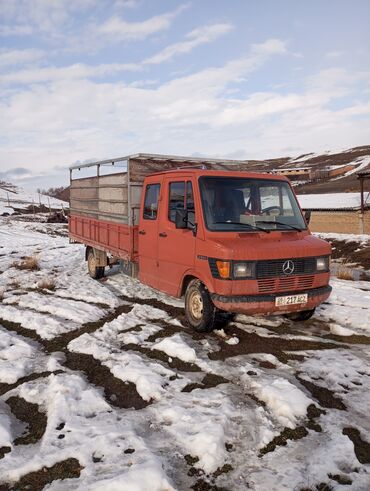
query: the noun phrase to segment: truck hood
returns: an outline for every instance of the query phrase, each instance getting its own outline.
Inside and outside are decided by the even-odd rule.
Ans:
[[[217,234],[217,238],[208,237],[208,249],[214,249],[213,256],[221,259],[250,260],[280,259],[292,257],[322,256],[331,254],[331,247],[329,243],[312,235],[308,231],[298,232],[280,232],[274,231],[269,234],[261,233],[236,233],[231,237],[223,237]]]

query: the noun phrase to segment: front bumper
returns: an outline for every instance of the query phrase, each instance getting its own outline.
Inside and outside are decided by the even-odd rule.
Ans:
[[[332,290],[332,286],[328,285],[323,287],[303,291],[287,292],[274,294],[250,295],[242,295],[226,296],[213,293],[211,296],[213,302],[216,307],[224,311],[235,313],[256,314],[260,313],[267,314],[282,314],[286,313],[313,309],[325,301],[329,297]],[[276,297],[295,295],[298,294],[308,294],[308,302],[304,304],[299,304],[279,307],[275,306],[275,301]]]

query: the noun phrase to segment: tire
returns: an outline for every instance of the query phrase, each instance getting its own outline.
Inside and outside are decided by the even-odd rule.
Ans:
[[[87,260],[88,272],[91,278],[95,279],[99,279],[103,277],[104,275],[105,268],[103,267],[96,266],[96,262],[95,255],[92,249],[89,249],[87,256]]]
[[[293,321],[299,322],[297,321],[304,321],[308,320],[314,315],[315,311],[315,309],[310,309],[312,310],[308,310],[299,312],[295,312],[290,314],[287,314],[284,316]]]
[[[192,328],[198,332],[210,332],[214,328],[216,320],[216,314],[217,310],[211,299],[208,291],[204,285],[200,281],[195,279],[190,282],[186,290],[185,297],[185,312],[188,323]]]

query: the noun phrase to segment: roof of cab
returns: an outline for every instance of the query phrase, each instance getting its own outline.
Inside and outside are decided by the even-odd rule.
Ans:
[[[147,176],[147,179],[152,177],[156,177],[162,175],[193,176],[197,178],[204,176],[215,177],[219,176],[226,177],[239,177],[259,179],[264,179],[282,181],[290,181],[287,177],[283,175],[279,175],[268,173],[249,172],[234,170],[236,171],[228,170],[211,170],[194,168],[188,167],[190,168],[185,168],[170,170],[166,170],[158,172],[153,173]]]

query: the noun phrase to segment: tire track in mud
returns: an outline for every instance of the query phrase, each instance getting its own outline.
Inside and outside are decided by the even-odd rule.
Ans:
[[[47,417],[45,413],[41,411],[37,404],[31,403],[18,396],[12,396],[5,401],[6,402],[17,419],[27,424],[27,429],[26,433],[18,437],[14,441],[14,445],[28,445],[37,443],[45,433],[47,425]]]
[[[0,484],[0,491],[25,491],[23,490],[41,491],[46,486],[56,480],[79,478],[83,467],[77,459],[73,458],[70,458],[59,462],[50,467],[45,466],[36,471],[24,475],[17,482]]]
[[[346,406],[338,396],[334,395],[334,392],[324,387],[319,386],[310,381],[307,380],[300,377],[300,374],[296,374],[295,377],[301,385],[303,385],[320,404],[323,407],[330,409],[347,410]]]
[[[224,360],[230,357],[241,355],[245,355],[261,353],[270,354],[274,355],[279,361],[285,364],[291,359],[303,359],[304,355],[290,353],[297,351],[319,350],[332,349],[338,349],[338,344],[322,341],[314,341],[298,339],[288,339],[275,336],[261,336],[255,333],[247,332],[232,325],[230,329],[235,337],[239,338],[239,344],[232,345],[219,341],[219,351],[209,353],[208,357],[212,360]]]
[[[109,368],[105,366],[91,355],[80,353],[67,351],[64,365],[68,368],[74,371],[81,371],[90,383],[96,386],[103,388],[106,400],[112,405],[121,408],[132,409],[142,409],[149,405],[152,401],[146,401],[137,393],[136,385],[131,382],[125,382],[115,376],[110,372]]]

